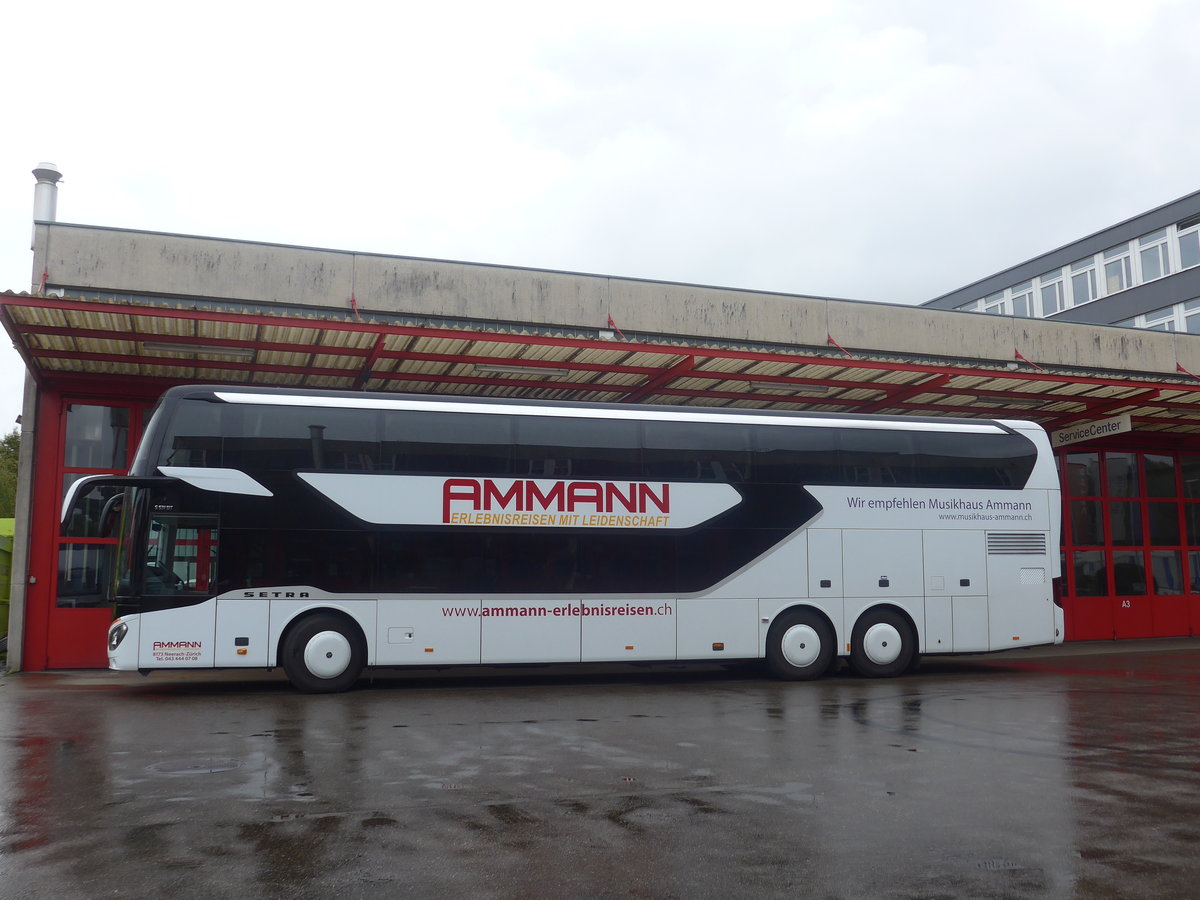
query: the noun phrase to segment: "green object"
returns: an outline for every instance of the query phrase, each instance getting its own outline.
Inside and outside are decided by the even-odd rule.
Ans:
[[[0,523],[0,635],[6,635],[8,631],[9,612],[12,566],[12,555],[15,519],[11,518],[1,518]]]

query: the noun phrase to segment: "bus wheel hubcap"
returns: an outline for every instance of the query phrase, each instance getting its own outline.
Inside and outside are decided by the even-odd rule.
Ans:
[[[782,639],[782,649],[783,655],[787,662],[794,666],[803,667],[810,665],[816,661],[820,654],[821,649],[819,634],[809,625],[797,625],[788,629]]]
[[[350,643],[346,636],[336,631],[323,631],[313,636],[306,645],[304,651],[304,660],[306,668],[315,676],[322,678],[333,678],[345,671],[351,661],[352,651]]]
[[[868,659],[872,662],[879,665],[885,665],[895,661],[899,656],[902,650],[902,639],[898,631],[893,625],[885,623],[877,623],[868,628],[863,638],[863,649]]]

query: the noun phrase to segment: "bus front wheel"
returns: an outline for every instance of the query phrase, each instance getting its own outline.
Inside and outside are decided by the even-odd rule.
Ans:
[[[903,615],[893,609],[875,609],[862,614],[853,628],[851,640],[850,665],[856,674],[866,677],[895,677],[908,671],[916,656],[916,639],[912,627]]]
[[[281,647],[280,661],[289,681],[299,690],[310,693],[330,693],[348,690],[359,678],[365,663],[365,649],[361,635],[356,627],[341,617],[326,613],[317,613],[304,618],[289,631]]]
[[[768,633],[766,651],[766,656],[769,668],[776,677],[786,680],[813,680],[821,677],[828,671],[835,656],[834,638],[832,630],[822,616],[814,611],[801,609],[785,613],[776,619]]]

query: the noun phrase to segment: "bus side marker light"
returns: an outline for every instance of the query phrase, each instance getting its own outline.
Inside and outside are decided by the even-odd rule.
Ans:
[[[625,649],[630,651],[634,649],[634,645],[627,645],[626,644]]]
[[[237,655],[243,655],[243,656],[248,654],[248,648],[244,647],[238,647],[236,650]]]
[[[425,648],[424,651],[426,653],[432,653],[434,652],[434,648]]]
[[[723,651],[725,648],[723,642],[714,642],[712,645],[712,651]]]
[[[1017,636],[1013,636],[1012,640],[1017,641],[1019,641],[1021,637]]]

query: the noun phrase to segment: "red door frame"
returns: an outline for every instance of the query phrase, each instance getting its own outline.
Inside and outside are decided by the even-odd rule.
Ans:
[[[112,617],[109,608],[71,609],[57,607],[57,590],[62,492],[67,410],[70,404],[129,407],[130,417],[126,469],[137,445],[152,399],[129,397],[127,390],[105,390],[104,382],[92,376],[85,381],[71,382],[39,390],[33,469],[29,564],[25,602],[22,668],[30,672],[54,668],[103,668],[107,663],[103,636]],[[94,540],[73,540],[68,543],[99,543]]]

